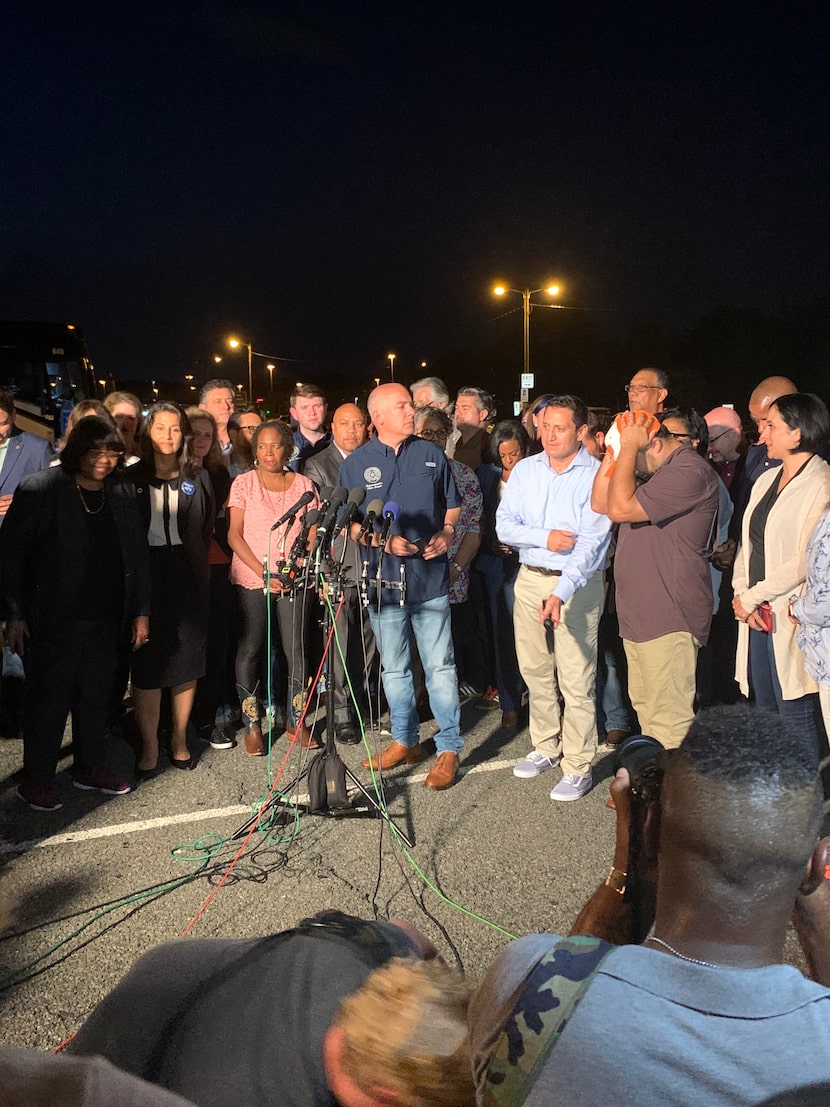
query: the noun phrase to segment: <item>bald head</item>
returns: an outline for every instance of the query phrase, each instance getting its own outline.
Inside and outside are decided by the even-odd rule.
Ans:
[[[400,384],[388,383],[379,386],[370,393],[367,403],[370,416],[378,439],[386,445],[396,447],[403,441],[414,433],[414,404],[409,390]]]
[[[340,406],[335,410],[332,420],[331,427],[333,441],[339,450],[345,455],[349,455],[366,441],[366,433],[367,425],[365,416],[361,409],[355,404],[348,403]]]
[[[767,415],[770,405],[781,396],[795,394],[799,391],[797,387],[789,378],[781,376],[772,376],[761,381],[753,391],[749,399],[748,406],[750,415],[756,424]]]

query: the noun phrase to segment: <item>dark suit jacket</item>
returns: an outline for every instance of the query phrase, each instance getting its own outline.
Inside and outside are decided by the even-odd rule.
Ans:
[[[37,472],[49,466],[54,454],[50,443],[46,440],[15,428],[11,432],[0,474],[0,495],[9,495],[14,493],[24,476]],[[0,516],[0,525],[4,517]]]
[[[210,574],[208,550],[213,531],[215,512],[215,505],[213,489],[209,475],[202,469],[198,469],[190,479],[181,475],[178,479],[179,488],[177,522],[179,534],[195,579],[201,585],[206,585]],[[144,525],[145,537],[149,529],[151,519],[150,486],[151,473],[142,461],[125,470],[124,476],[134,484],[138,506]],[[193,493],[188,495],[181,490],[187,479],[194,487]]]
[[[335,488],[339,486],[339,471],[344,459],[336,445],[332,442],[326,448],[310,457],[304,462],[302,473],[314,483],[318,490],[326,486]],[[339,558],[343,549],[343,542],[347,540],[347,548],[343,565],[348,577],[355,582],[359,581],[362,570],[362,563],[359,550],[356,544],[341,536],[334,544],[335,555]]]
[[[83,598],[79,593],[83,575],[88,540],[82,506],[75,487],[74,477],[58,466],[25,476],[16,492],[0,534],[0,599],[4,618],[24,619],[33,627],[57,611],[77,609],[81,615]],[[121,547],[124,591],[123,620],[125,625],[138,615],[150,615],[150,584],[147,540],[132,485],[115,473],[105,481],[106,493]]]

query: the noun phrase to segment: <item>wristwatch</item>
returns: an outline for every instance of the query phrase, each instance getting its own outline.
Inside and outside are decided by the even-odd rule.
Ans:
[[[452,566],[459,574],[463,573],[464,569],[457,561],[453,561]]]
[[[454,524],[450,522],[446,522],[443,527],[444,530],[449,529],[451,530],[454,536],[457,532],[457,528]]]

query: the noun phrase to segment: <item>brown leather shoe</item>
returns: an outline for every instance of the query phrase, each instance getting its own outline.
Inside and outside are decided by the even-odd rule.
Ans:
[[[246,754],[253,757],[266,755],[266,750],[260,723],[255,721],[245,733],[245,748]]]
[[[363,759],[362,767],[367,768],[371,767],[376,770],[387,770],[402,764],[414,765],[422,761],[424,757],[423,747],[419,744],[409,747],[393,740],[379,755]]]
[[[444,790],[450,788],[455,781],[459,766],[459,756],[451,751],[445,751],[439,754],[435,764],[428,774],[425,780],[425,787],[434,790]]]
[[[501,725],[503,729],[518,729],[519,724],[518,713],[517,711],[502,711]]]
[[[308,727],[303,723],[300,727],[294,730],[286,728],[286,734],[290,742],[296,742],[304,749],[319,749],[320,746],[313,737]]]

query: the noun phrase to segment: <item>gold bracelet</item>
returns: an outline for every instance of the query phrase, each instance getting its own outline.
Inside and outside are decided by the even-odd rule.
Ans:
[[[626,887],[625,881],[628,874],[612,866],[605,881],[605,885],[615,890],[618,894],[623,895],[625,891]]]

